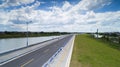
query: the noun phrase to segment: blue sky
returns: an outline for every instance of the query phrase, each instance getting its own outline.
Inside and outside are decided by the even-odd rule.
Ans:
[[[107,32],[111,31],[120,32],[120,0],[0,0],[0,21],[1,19],[0,26],[0,31],[26,31],[26,22],[32,21],[33,22],[29,23],[29,31],[52,31],[71,32],[92,32],[96,31],[97,27],[101,32]]]

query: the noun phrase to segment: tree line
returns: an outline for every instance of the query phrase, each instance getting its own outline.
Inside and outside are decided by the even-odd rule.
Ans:
[[[3,31],[5,32],[0,32],[0,38],[13,38],[22,37],[26,37],[27,33],[27,32],[23,32],[15,31]],[[32,32],[28,31],[28,35],[30,37],[44,36],[51,36],[60,35],[71,34],[68,32],[42,32],[44,31],[40,32]]]

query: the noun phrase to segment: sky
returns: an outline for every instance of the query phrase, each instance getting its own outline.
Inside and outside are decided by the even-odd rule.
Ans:
[[[42,31],[49,32],[53,32],[57,31],[62,32],[95,32],[98,28],[100,32],[120,32],[120,0],[0,0],[0,31],[26,31],[27,24],[25,23],[28,23],[28,29],[29,31],[38,32]]]

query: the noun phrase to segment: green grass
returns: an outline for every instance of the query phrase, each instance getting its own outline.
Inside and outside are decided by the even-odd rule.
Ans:
[[[112,46],[108,46],[109,44],[110,43],[103,42],[98,40],[91,37],[89,36],[91,35],[82,34],[84,35],[77,35],[75,39],[75,42],[73,52],[71,61],[70,66],[71,67],[120,67],[120,51],[116,49],[111,47]]]

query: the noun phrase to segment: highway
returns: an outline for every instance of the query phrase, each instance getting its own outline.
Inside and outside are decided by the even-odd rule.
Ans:
[[[58,39],[57,41],[50,44],[46,46],[35,51],[21,57],[7,63],[1,66],[0,67],[41,67],[45,62],[49,60],[49,59],[57,50],[65,45],[66,45],[67,42],[71,39],[72,35],[68,35],[70,36],[67,36],[62,39]]]

